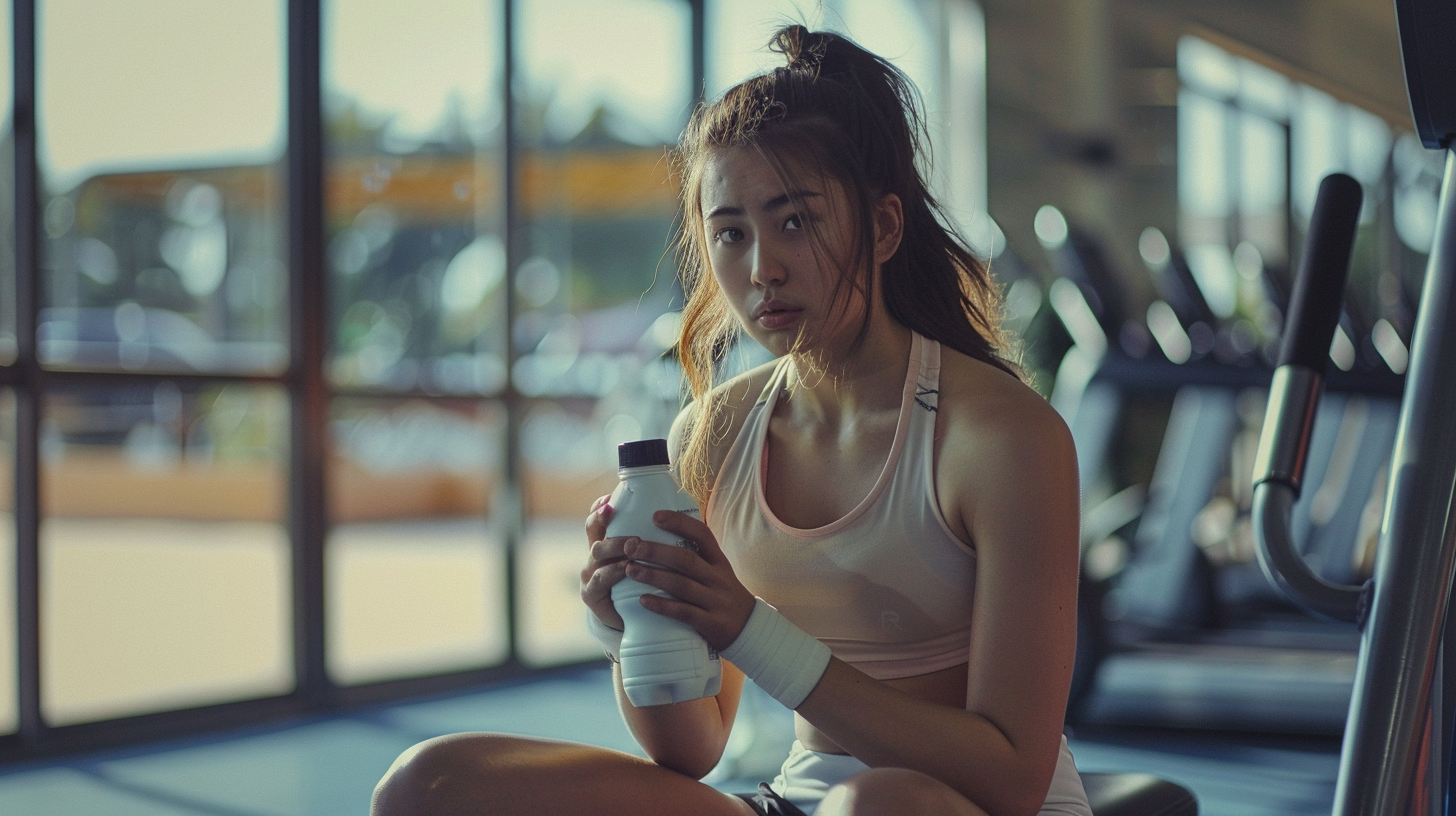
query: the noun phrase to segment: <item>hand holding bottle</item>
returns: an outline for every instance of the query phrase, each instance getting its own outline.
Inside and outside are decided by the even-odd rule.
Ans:
[[[717,654],[690,625],[650,611],[642,597],[651,594],[666,596],[666,592],[626,576],[625,546],[665,536],[653,522],[654,513],[664,510],[699,512],[695,502],[679,489],[670,469],[665,439],[653,439],[619,445],[619,470],[622,480],[608,501],[611,513],[604,512],[601,500],[588,521],[589,537],[599,528],[605,537],[592,542],[592,557],[583,573],[582,597],[592,614],[589,624],[612,658],[620,662],[622,686],[630,702],[638,707],[685,701],[718,694],[722,668]],[[611,615],[603,603],[603,591],[608,590],[622,631],[619,645]],[[694,558],[689,540],[673,539],[669,542],[653,542],[670,549],[673,542],[684,548],[680,554]]]
[[[683,513],[659,511],[652,520],[671,537],[692,542],[694,547],[686,548],[644,539],[627,539],[622,550],[628,559],[625,570],[629,578],[663,591],[668,597],[656,594],[642,596],[641,604],[651,611],[691,626],[717,651],[724,649],[737,638],[754,608],[755,598],[738,580],[711,530],[700,520]]]

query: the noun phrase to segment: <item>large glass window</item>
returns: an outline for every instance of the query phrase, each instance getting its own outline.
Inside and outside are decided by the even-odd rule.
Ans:
[[[120,0],[109,3],[38,3],[38,154],[44,184],[45,282],[38,340],[43,363],[95,369],[280,371],[287,359],[278,163],[283,148],[283,2],[199,4],[182,0]]]
[[[43,424],[41,558],[43,711],[52,725],[286,692],[292,686],[288,541],[285,529],[287,402],[280,388],[239,385],[196,387],[161,381],[138,385],[61,387],[46,393]]]
[[[324,55],[331,343],[328,374],[336,389],[411,392],[411,399],[342,399],[335,401],[329,479],[331,530],[326,544],[329,671],[339,682],[354,683],[493,665],[508,658],[503,515],[498,507],[505,446],[505,407],[498,401],[443,399],[438,395],[498,396],[505,383],[505,237],[502,3],[465,0],[417,5],[342,0],[325,4]]]
[[[516,346],[521,354],[512,366],[517,389],[533,400],[522,423],[521,444],[527,523],[520,563],[520,603],[516,611],[522,658],[538,664],[588,656],[599,651],[581,626],[577,585],[583,550],[581,523],[592,501],[615,483],[615,445],[635,438],[666,436],[679,399],[675,377],[663,377],[660,356],[674,335],[673,310],[682,306],[669,245],[676,210],[675,187],[663,154],[683,128],[692,101],[690,17],[687,4],[668,0],[525,0],[519,4],[518,138],[520,145],[520,266],[515,270]]]
[[[293,687],[289,547],[286,530],[287,398],[281,387],[153,379],[107,380],[107,372],[281,372],[287,357],[279,160],[282,154],[284,2],[201,5],[180,0],[38,4],[38,158],[43,184],[43,289],[37,344],[42,364],[96,373],[50,385],[43,396],[41,487],[42,711],[50,726],[286,692]]]

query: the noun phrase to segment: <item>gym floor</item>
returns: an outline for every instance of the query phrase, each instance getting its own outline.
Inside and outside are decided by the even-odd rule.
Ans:
[[[59,760],[0,767],[0,813],[17,816],[356,816],[366,813],[372,787],[397,754],[419,740],[455,731],[488,730],[576,740],[637,752],[617,714],[605,668],[592,666],[539,679],[430,699],[354,711],[344,716],[296,721],[203,738]],[[1123,730],[1074,733],[1071,746],[1082,771],[1143,771],[1176,781],[1195,791],[1205,816],[1311,816],[1330,813],[1340,749],[1336,740],[1206,732]],[[736,763],[727,762],[707,780],[723,790],[751,790],[760,776],[770,773],[792,729],[785,713],[750,685],[742,721],[756,727],[735,730]]]

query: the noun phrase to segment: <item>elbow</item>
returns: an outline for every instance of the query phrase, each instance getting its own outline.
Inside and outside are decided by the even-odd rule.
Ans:
[[[651,761],[660,766],[694,779],[701,779],[714,769],[724,752],[731,723],[724,723],[716,702],[711,697],[699,700],[641,708],[624,707],[623,712],[633,736]]]
[[[707,729],[688,728],[661,732],[640,732],[636,734],[638,742],[649,759],[657,765],[696,780],[706,777],[717,765],[726,747],[726,736],[711,732]]]

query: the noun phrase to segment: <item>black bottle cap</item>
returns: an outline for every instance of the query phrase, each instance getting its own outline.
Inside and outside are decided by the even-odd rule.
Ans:
[[[634,441],[619,444],[618,449],[619,468],[629,468],[670,465],[669,458],[667,440],[658,438]]]

